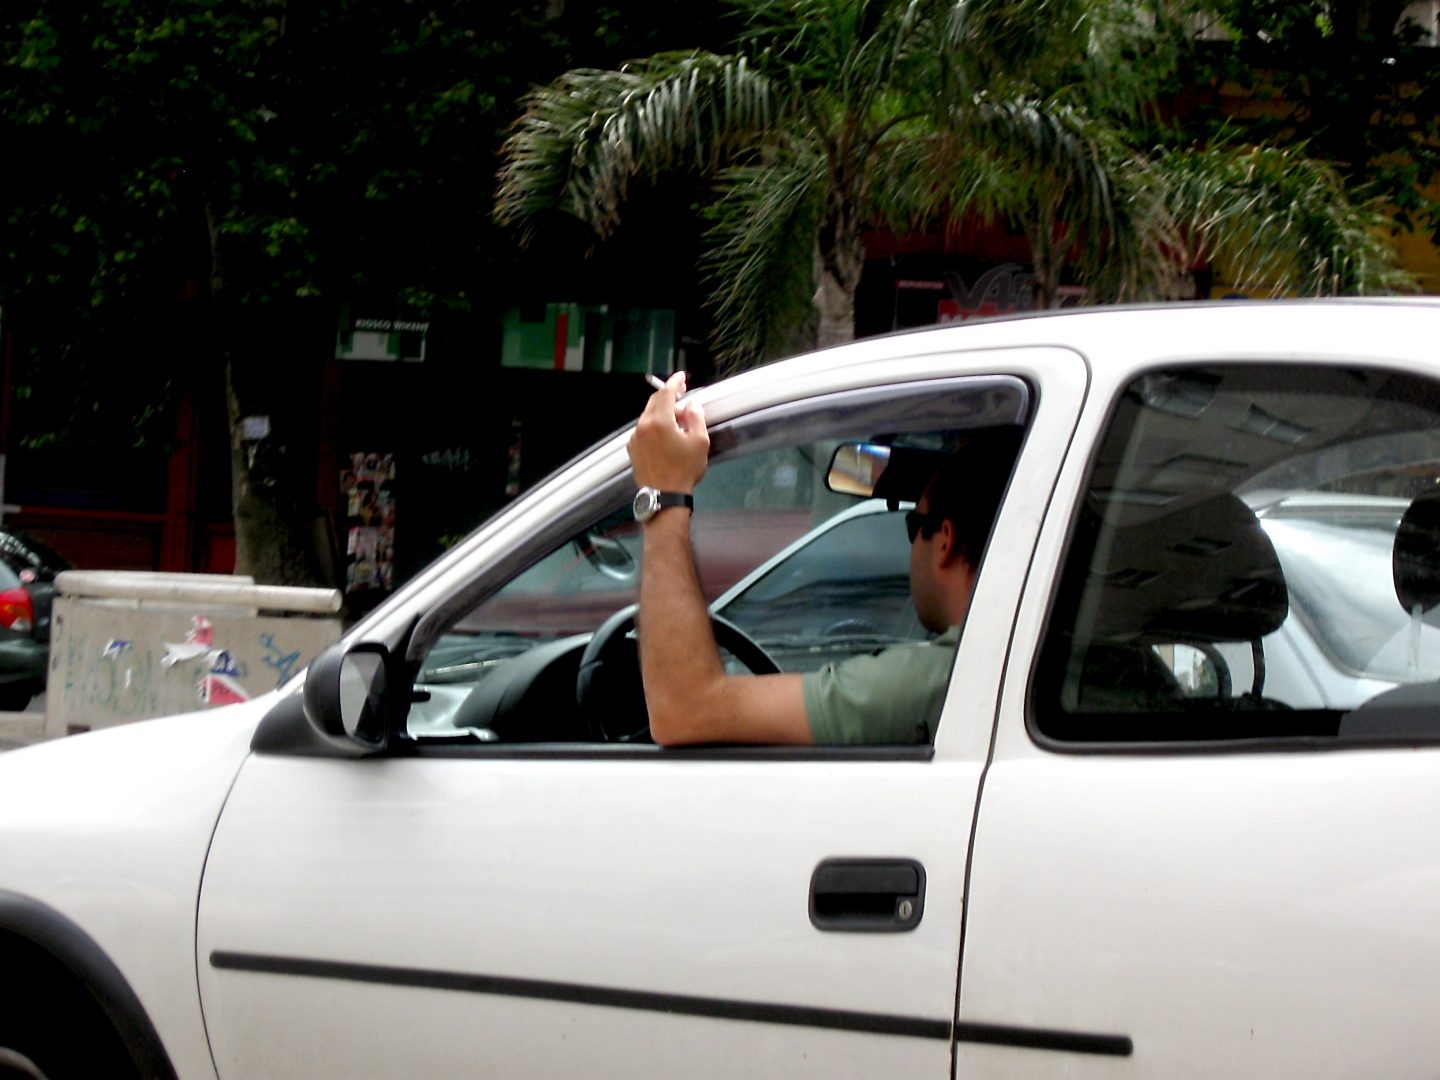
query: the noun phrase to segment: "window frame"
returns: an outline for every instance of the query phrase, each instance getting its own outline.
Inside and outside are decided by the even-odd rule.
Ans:
[[[716,424],[710,431],[712,464],[773,449],[835,437],[796,428],[802,424],[830,432],[867,430],[893,432],[953,431],[1016,424],[1028,430],[1038,409],[1039,389],[1034,379],[1000,366],[984,372],[940,375],[840,390],[757,409]],[[430,649],[445,631],[595,520],[628,505],[633,493],[633,477],[627,465],[549,521],[543,529],[515,538],[413,622],[404,651],[406,677],[414,682]],[[648,744],[576,742],[522,743],[479,742],[457,731],[457,736],[402,737],[392,740],[392,754],[403,756],[480,756],[488,758],[594,758],[652,756],[657,760],[699,756],[724,759],[928,761],[934,757],[934,744],[818,747],[710,746],[665,749]]]

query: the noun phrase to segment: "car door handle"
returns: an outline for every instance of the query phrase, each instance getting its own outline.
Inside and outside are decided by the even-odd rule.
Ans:
[[[900,932],[914,929],[921,919],[925,888],[924,866],[912,859],[845,858],[824,860],[813,871],[810,884],[809,911],[812,924],[822,931],[862,932]]]

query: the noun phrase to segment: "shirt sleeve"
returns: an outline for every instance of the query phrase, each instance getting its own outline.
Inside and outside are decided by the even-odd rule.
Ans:
[[[843,745],[912,744],[930,742],[940,715],[956,652],[956,639],[948,634],[932,643],[896,646],[877,653],[853,657],[805,674],[803,681],[803,697],[812,739],[816,744]]]

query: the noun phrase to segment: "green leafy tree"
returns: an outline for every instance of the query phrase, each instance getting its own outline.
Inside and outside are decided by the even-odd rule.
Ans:
[[[740,365],[812,344],[829,345],[854,336],[854,296],[864,263],[863,231],[873,227],[947,229],[970,216],[1017,223],[1031,241],[1037,306],[1057,303],[1062,270],[1075,273],[1097,301],[1167,296],[1193,259],[1214,255],[1255,284],[1301,292],[1351,292],[1393,285],[1392,260],[1375,236],[1374,210],[1351,204],[1333,171],[1295,151],[1221,142],[1174,143],[1174,131],[1157,123],[1154,106],[1178,53],[1135,8],[1078,0],[734,0],[745,21],[733,52],[662,53],[612,70],[575,69],[525,97],[522,116],[506,145],[497,201],[497,217],[528,239],[560,212],[604,235],[614,233],[628,209],[632,188],[678,172],[707,177],[714,185],[705,262],[721,360]]]
[[[1302,147],[1333,163],[1356,198],[1383,200],[1396,226],[1440,242],[1440,194],[1435,187],[1440,168],[1440,56],[1428,31],[1407,14],[1404,0],[1356,0],[1342,4],[1315,0],[1211,0],[1171,7],[1170,33],[1184,43],[1179,73],[1188,100],[1208,107],[1187,109],[1180,120],[1201,138],[1223,126],[1242,129],[1246,138]]]
[[[511,259],[490,218],[495,156],[516,99],[534,78],[548,78],[577,62],[612,63],[633,49],[652,50],[708,6],[594,0],[502,5],[453,0],[321,0],[299,5],[280,0],[15,0],[0,7],[0,274],[0,303],[31,413],[46,412],[32,435],[59,445],[162,444],[174,431],[170,405],[183,389],[197,387],[230,413],[238,569],[269,583],[309,583],[321,576],[313,529],[318,360],[333,344],[340,304],[419,318],[477,311]],[[244,417],[268,417],[271,432],[263,441],[245,437]]]
[[[495,129],[495,99],[462,72],[481,70],[499,46],[441,8],[349,2],[292,7],[275,1],[119,0],[82,5],[36,0],[6,5],[0,16],[0,137],[26,168],[4,171],[0,285],[10,330],[35,350],[40,369],[81,388],[119,351],[133,382],[162,398],[184,365],[214,376],[200,383],[224,388],[232,425],[232,493],[239,569],[267,582],[311,583],[320,576],[313,530],[314,492],[305,452],[314,445],[315,364],[332,333],[336,298],[371,292],[400,302],[429,303],[441,288],[440,266],[459,264],[446,245],[484,230],[470,193],[437,192],[433,174],[484,183],[486,136]],[[422,196],[439,195],[446,218],[406,219]],[[268,437],[244,439],[239,420],[251,416],[269,418]],[[135,394],[102,402],[101,412],[134,412]]]

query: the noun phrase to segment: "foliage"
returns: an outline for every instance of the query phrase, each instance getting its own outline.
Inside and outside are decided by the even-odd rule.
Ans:
[[[1437,51],[1421,26],[1406,15],[1402,0],[1371,0],[1343,4],[1322,3],[1321,0],[1207,0],[1203,5],[1182,4],[1169,10],[1177,20],[1170,25],[1171,34],[1185,39],[1185,62],[1179,73],[1207,105],[1224,106],[1224,113],[1237,116],[1247,139],[1303,146],[1313,155],[1333,163],[1357,198],[1382,199],[1396,228],[1413,229],[1440,242],[1440,80],[1437,80]],[[1190,108],[1181,117],[1189,130],[1203,137],[1214,132],[1220,108]],[[1207,31],[1201,40],[1193,38],[1197,26]]]
[[[548,78],[576,61],[613,62],[631,50],[656,47],[686,15],[657,0],[496,5],[454,0],[319,0],[301,5],[278,0],[16,0],[0,5],[0,130],[8,167],[0,171],[0,306],[19,343],[33,348],[35,393],[93,382],[99,387],[113,368],[150,370],[149,391],[175,378],[197,355],[230,352],[244,326],[322,319],[326,306],[364,298],[421,314],[475,308],[506,256],[489,218],[495,154],[516,99],[533,78]],[[120,431],[149,402],[143,394],[114,426]],[[59,415],[51,433],[81,438],[85,423],[70,430]],[[98,394],[114,412],[124,394]]]
[[[288,465],[314,436],[314,406],[304,376],[333,336],[336,310],[345,303],[413,318],[476,311],[510,260],[490,218],[495,155],[515,100],[533,78],[549,78],[575,63],[614,63],[623,55],[657,48],[707,4],[683,8],[657,0],[479,4],[461,0],[174,0],[9,0],[0,7],[0,138],[8,166],[0,172],[0,312],[17,352],[15,370],[31,442],[102,447],[166,440],[173,430],[172,400],[184,389],[208,394],[212,409],[273,420],[270,452],[243,455],[232,431],[234,507],[241,558],[268,562],[262,581],[304,560],[277,533],[309,529],[313,478]]]
[[[1351,201],[1330,171],[1294,150],[1283,154],[1210,135],[1198,140],[1161,121],[1158,102],[1183,45],[1137,7],[1082,0],[733,0],[746,21],[732,52],[657,55],[610,71],[574,70],[525,97],[522,118],[506,145],[497,201],[498,219],[526,233],[558,209],[606,236],[620,225],[632,184],[684,170],[713,182],[707,267],[721,356],[739,365],[807,343],[844,341],[853,334],[853,300],[863,261],[862,231],[869,228],[945,230],[972,216],[1014,223],[1025,231],[1035,260],[1036,301],[1055,302],[1062,270],[1077,275],[1098,301],[1168,295],[1196,257],[1226,255],[1259,286],[1305,291],[1363,291],[1393,285],[1388,253],[1373,234],[1374,212]]]

